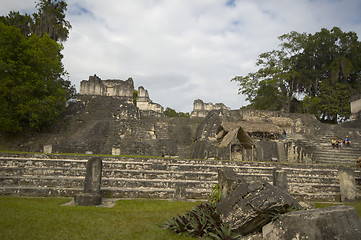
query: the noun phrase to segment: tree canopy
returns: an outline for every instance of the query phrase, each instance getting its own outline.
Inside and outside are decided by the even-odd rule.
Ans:
[[[9,26],[14,26],[20,29],[22,34],[29,36],[34,33],[41,36],[45,34],[49,35],[51,39],[62,42],[67,40],[71,26],[70,22],[65,19],[65,13],[67,9],[67,2],[60,0],[40,0],[36,4],[37,12],[32,14],[32,16],[27,14],[23,15],[18,12],[11,11],[7,16],[1,16],[0,21]]]
[[[167,107],[165,111],[163,112],[165,116],[170,117],[175,117],[188,118],[190,117],[189,114],[190,113],[176,112],[174,109]]]
[[[246,76],[236,76],[231,80],[239,83],[239,93],[246,95],[246,100],[250,101],[250,107],[262,110],[280,110],[288,112],[294,111],[314,114],[322,120],[336,122],[338,118],[348,118],[350,114],[349,98],[353,95],[359,93],[361,89],[361,45],[355,32],[343,32],[335,26],[331,31],[324,28],[314,34],[292,32],[278,37],[281,42],[279,50],[274,50],[260,54],[256,64],[259,68],[258,72],[250,73]],[[294,106],[296,96],[301,96],[301,104]]]
[[[69,81],[64,79],[67,74],[61,61],[63,57],[61,51],[63,48],[62,44],[57,42],[66,40],[70,29],[70,24],[64,20],[65,16],[66,4],[64,1],[49,0],[40,0],[37,5],[38,9],[38,13],[33,14],[33,18],[28,14],[22,15],[18,12],[10,12],[8,16],[4,16],[0,17],[0,131],[11,132],[17,132],[29,127],[35,129],[39,129],[54,122],[65,108],[66,99],[71,97],[75,92],[75,88]]]

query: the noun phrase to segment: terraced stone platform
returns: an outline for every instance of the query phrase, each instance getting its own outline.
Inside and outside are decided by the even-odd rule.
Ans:
[[[287,172],[288,178],[288,190],[297,200],[340,201],[340,192],[338,170],[345,167],[341,165],[316,164],[312,165],[264,162],[251,162],[208,160],[166,159],[139,158],[129,157],[103,157],[103,167],[101,193],[103,197],[132,198],[151,198],[174,199],[180,198],[189,199],[207,199],[210,195],[213,186],[217,184],[218,170],[223,167],[230,167],[250,180],[263,179],[271,183],[273,182],[273,172],[275,168],[281,168]],[[31,154],[0,154],[0,194],[5,195],[36,196],[72,196],[83,191],[86,161],[93,155],[85,156]],[[346,166],[355,172],[357,183],[361,185],[361,172],[357,168]]]

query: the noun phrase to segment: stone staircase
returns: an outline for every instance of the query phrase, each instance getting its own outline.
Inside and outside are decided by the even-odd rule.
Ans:
[[[361,146],[359,142],[355,139],[351,139],[353,144],[350,146],[346,146],[342,145],[341,147],[337,148],[333,148],[331,144],[331,139],[336,136],[339,136],[332,131],[330,131],[321,138],[320,138],[319,142],[313,142],[316,146],[317,151],[314,155],[317,163],[324,164],[334,164],[351,165],[355,165],[356,160],[361,157]]]
[[[301,141],[305,150],[309,145],[309,149],[313,148],[312,152],[313,158],[313,163],[320,164],[343,165],[355,166],[356,160],[361,157],[361,144],[356,140],[351,139],[352,141],[352,146],[343,146],[339,148],[333,148],[331,144],[331,140],[334,136],[338,136],[331,128],[325,135],[318,139],[306,139],[303,135],[297,134],[293,134],[288,137],[288,141]]]
[[[338,166],[289,164],[265,162],[242,162],[207,160],[158,159],[114,157],[103,157],[102,184],[101,189],[103,197],[140,198],[151,198],[174,199],[178,198],[193,199],[209,199],[213,186],[217,184],[218,170],[223,167],[230,167],[249,180],[264,179],[272,184],[273,178],[273,172],[275,168],[281,168],[287,172],[288,180],[288,191],[299,200],[338,201],[340,197]],[[0,154],[0,194],[5,195],[50,196],[72,196],[83,191],[86,161],[92,156],[47,155],[43,154],[34,155],[28,154]],[[355,172],[357,182],[361,184],[361,172],[351,167]]]

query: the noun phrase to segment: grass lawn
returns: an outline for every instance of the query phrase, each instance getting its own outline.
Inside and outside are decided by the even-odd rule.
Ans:
[[[40,239],[59,239],[64,240],[68,239],[75,240],[82,239],[103,240],[109,239],[113,240],[120,239],[134,240],[139,239],[169,240],[174,239],[195,239],[188,236],[178,235],[160,227],[164,222],[170,218],[186,211],[199,204],[199,202],[186,202],[155,200],[119,200],[113,208],[107,208],[91,206],[59,206],[70,201],[70,198],[27,198],[0,196],[0,239],[8,240],[9,239]],[[347,204],[352,205],[361,217],[361,203]],[[332,206],[336,204],[322,203],[315,203],[316,208]]]
[[[59,239],[63,240],[68,239],[103,239],[125,239],[129,240],[138,239],[155,239],[159,240],[164,239],[195,239],[187,236],[180,236],[165,229],[158,227],[171,217],[188,210],[200,203],[156,200],[119,200],[113,208],[107,208],[91,206],[59,206],[72,200],[67,198],[23,198],[0,196],[0,239],[8,240],[9,239]]]
[[[342,204],[343,205],[349,205],[354,207],[360,217],[361,217],[361,202],[356,202],[358,203]],[[341,204],[325,203],[315,203],[315,207],[318,208],[330,207],[331,206],[339,205]]]

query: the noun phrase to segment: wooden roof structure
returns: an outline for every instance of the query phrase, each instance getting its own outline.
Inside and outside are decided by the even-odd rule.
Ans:
[[[253,148],[255,145],[251,138],[250,139],[249,134],[257,132],[261,132],[271,134],[275,134],[282,135],[282,129],[275,125],[270,123],[261,122],[257,123],[253,123],[242,121],[237,122],[222,122],[217,131],[217,138],[222,140],[219,147],[223,148],[228,146],[233,140],[237,139],[244,148],[249,149]]]

